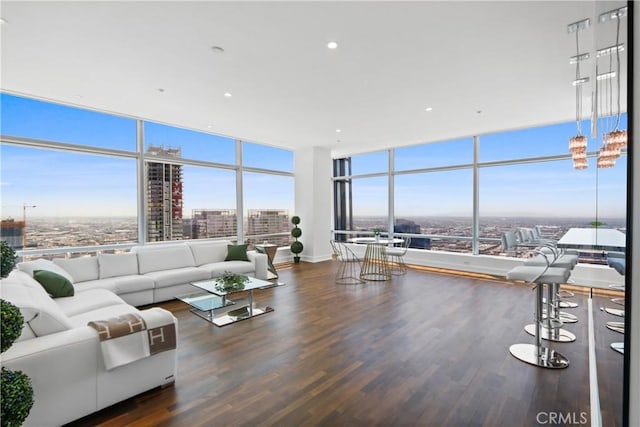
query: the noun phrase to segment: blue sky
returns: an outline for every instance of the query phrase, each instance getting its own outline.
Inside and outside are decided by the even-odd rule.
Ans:
[[[12,146],[2,144],[2,217],[20,217],[22,203],[38,205],[29,214],[35,216],[134,216],[136,211],[136,160]],[[613,169],[596,169],[594,163],[585,171],[574,171],[569,161],[480,168],[480,215],[499,216],[592,217],[596,215],[596,187],[599,216],[625,217],[626,160],[623,156]],[[136,145],[136,120],[2,94],[1,134],[64,142],[134,152]],[[395,216],[470,216],[472,207],[472,170],[468,169],[395,176]],[[575,122],[551,126],[480,136],[480,162],[518,158],[567,154],[569,138],[576,133]],[[145,143],[181,148],[184,158],[228,164],[235,163],[235,140],[145,121]],[[192,209],[235,209],[235,176],[233,171],[193,166],[184,166],[184,216],[189,217]],[[395,149],[395,168],[397,171],[472,163],[472,137],[453,141]],[[293,178],[251,173],[244,173],[245,208],[293,209]],[[387,215],[387,177],[354,179],[354,215]],[[246,142],[243,146],[243,163],[248,166],[293,172],[293,152]],[[386,172],[388,164],[387,151],[353,156],[353,174]],[[599,149],[600,140],[589,138],[589,151]],[[606,119],[600,122],[601,131],[606,128]],[[589,124],[585,121],[581,128],[588,132]],[[626,114],[620,127],[626,129]]]
[[[21,147],[3,144],[1,148],[1,161],[2,217],[21,218],[23,203],[38,206],[28,211],[31,217],[84,216],[136,216],[136,159],[75,153],[64,151]],[[136,120],[2,94],[1,124],[2,134],[135,152],[136,148]],[[228,138],[145,121],[144,132],[146,145],[153,144],[168,147],[182,147],[182,157],[225,164],[236,164],[235,140]],[[193,166],[183,166],[184,197],[184,217],[190,217],[192,209],[236,209],[235,171],[231,170]],[[293,178],[245,172],[245,209],[294,209],[293,190]],[[243,162],[245,166],[293,172],[293,155],[292,151],[243,142]]]

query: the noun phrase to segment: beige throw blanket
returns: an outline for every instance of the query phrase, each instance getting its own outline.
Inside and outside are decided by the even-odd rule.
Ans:
[[[167,317],[163,310],[149,309],[145,314],[146,321],[138,314],[131,313],[101,321],[92,321],[87,324],[97,331],[101,342],[101,348],[106,369],[110,370],[163,351],[176,349],[176,339],[175,326],[173,322],[167,323]]]

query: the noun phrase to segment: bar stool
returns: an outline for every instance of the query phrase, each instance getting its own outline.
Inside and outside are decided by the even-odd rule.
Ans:
[[[543,238],[539,229],[537,227],[533,229],[529,228],[518,228],[517,235],[519,241],[518,245],[531,248],[540,255],[535,258],[540,258],[544,255],[548,258],[558,262],[556,266],[560,267],[571,264],[568,268],[573,269],[578,261],[577,255],[564,254],[562,249],[557,248],[556,241]],[[562,290],[557,290],[557,294],[558,303],[560,308],[575,308],[579,305],[574,302],[563,301],[560,297],[572,297],[575,295],[571,292]],[[568,321],[576,322],[578,320],[572,315],[567,315]],[[538,263],[526,264],[524,265],[544,265],[544,261],[539,261]]]
[[[519,266],[514,268],[507,273],[507,279],[526,282],[527,286],[535,284],[536,292],[534,302],[534,330],[535,344],[515,344],[510,346],[509,350],[512,355],[522,361],[540,367],[554,369],[566,368],[569,364],[569,360],[565,356],[558,352],[542,345],[542,330],[543,322],[551,323],[552,319],[548,315],[545,320],[543,317],[543,288],[545,284],[558,283],[566,283],[570,275],[570,270],[565,268],[544,266]]]
[[[571,342],[576,340],[575,334],[560,328],[565,323],[574,323],[578,321],[577,317],[573,315],[559,310],[561,300],[560,283],[547,283],[547,298],[543,300],[544,304],[543,317],[548,320],[542,328],[542,338],[548,340],[559,342]],[[525,260],[524,265],[542,267],[548,266],[568,269],[570,272],[576,266],[579,258],[575,255],[570,255],[560,254],[554,251],[549,252],[539,251],[534,251],[538,254],[532,258]],[[534,335],[535,325],[531,324],[524,327],[529,334]]]

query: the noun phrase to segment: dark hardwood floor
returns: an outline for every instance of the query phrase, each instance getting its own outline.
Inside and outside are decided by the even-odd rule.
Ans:
[[[177,382],[171,387],[152,390],[73,423],[78,426],[160,425],[165,426],[243,426],[266,425],[291,426],[532,426],[548,423],[550,413],[564,414],[581,426],[582,416],[590,418],[587,343],[587,296],[576,295],[578,323],[565,326],[578,336],[575,343],[551,344],[570,359],[570,366],[563,370],[544,370],[522,363],[510,355],[508,348],[513,343],[534,343],[522,327],[532,319],[534,293],[524,286],[489,280],[412,270],[388,282],[371,282],[359,285],[334,285],[336,262],[329,261],[315,264],[302,263],[280,271],[280,278],[287,286],[255,292],[258,302],[272,306],[276,311],[221,328],[193,315],[182,302],[161,303],[179,319],[179,354]],[[610,349],[609,342],[622,340],[622,335],[606,330],[604,322],[615,319],[597,309],[608,303],[608,298],[599,297],[594,300],[600,392],[604,426],[621,426],[623,357]]]

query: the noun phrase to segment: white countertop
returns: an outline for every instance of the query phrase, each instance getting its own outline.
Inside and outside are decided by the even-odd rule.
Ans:
[[[562,248],[583,249],[605,250],[620,251],[624,251],[626,244],[626,234],[616,229],[598,228],[572,228],[558,241],[557,246]]]

